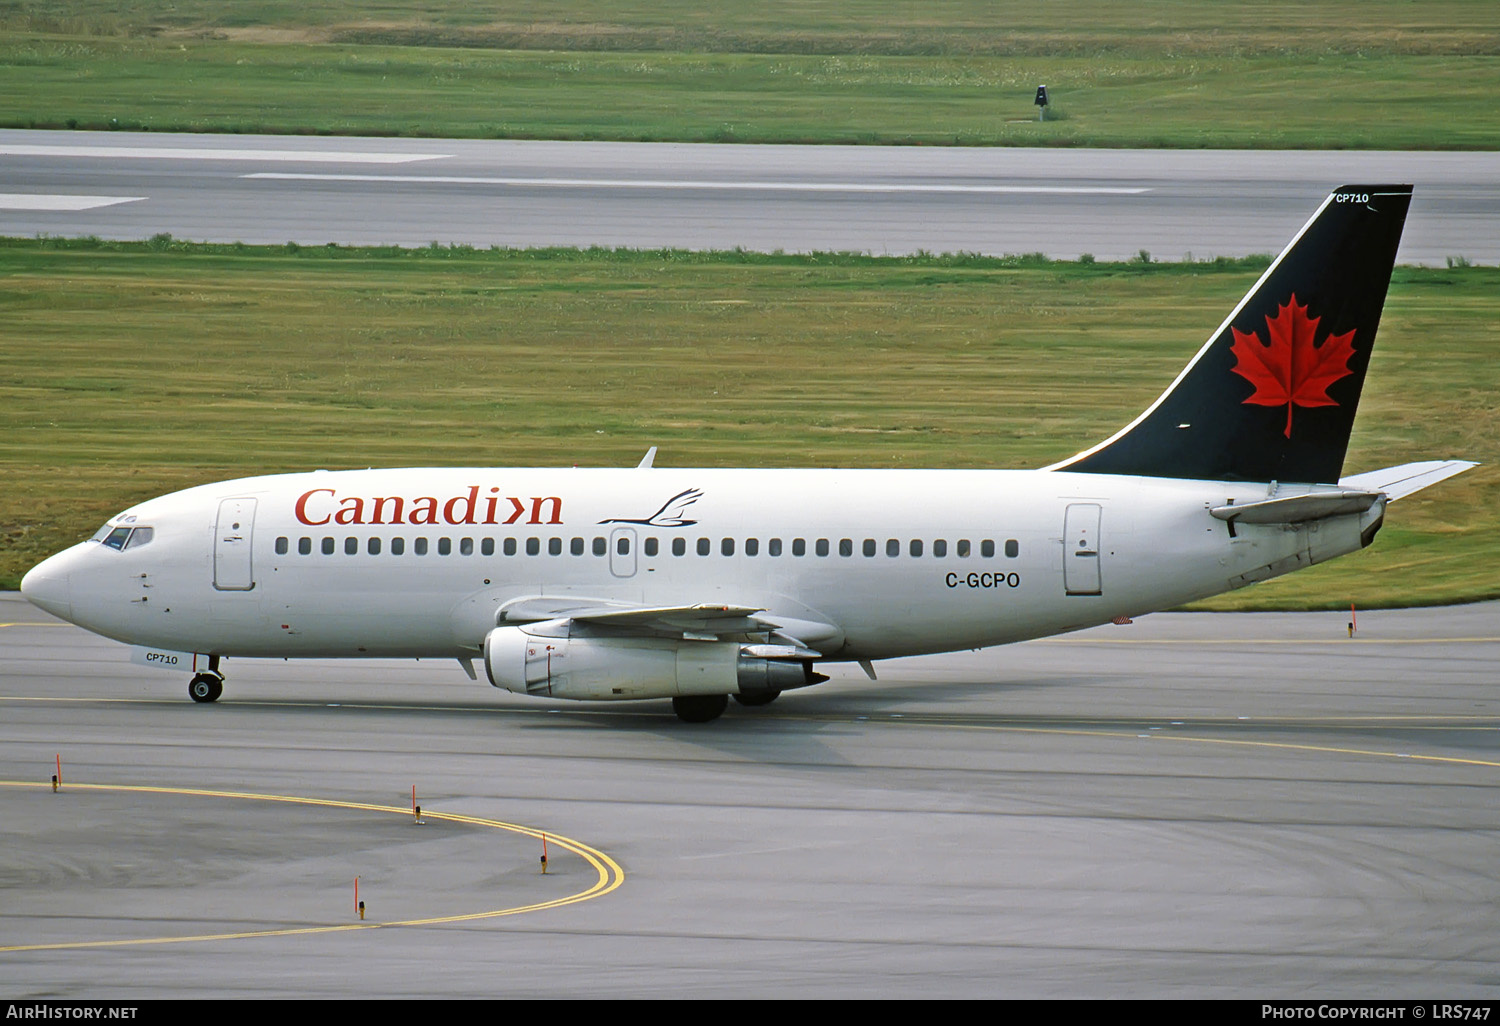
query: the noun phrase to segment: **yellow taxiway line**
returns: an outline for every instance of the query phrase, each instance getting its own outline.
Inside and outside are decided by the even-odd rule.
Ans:
[[[1487,644],[1500,642],[1500,636],[1436,637],[1403,638],[1379,637],[1270,638],[1214,639],[1130,638],[1071,638],[1059,636],[1032,640],[1073,645],[1117,645],[1122,644],[1145,645],[1220,646],[1256,646],[1337,645],[1341,646],[1384,645],[1472,644]]]
[[[538,839],[581,856],[597,873],[593,885],[575,894],[522,906],[443,916],[384,922],[368,922],[180,936],[12,945],[0,946],[0,953],[201,942],[251,938],[291,936],[471,922],[557,908],[599,897],[616,889],[624,882],[624,870],[607,854],[581,842],[533,827],[466,815],[438,812],[423,808],[423,819],[441,820],[503,830]],[[410,808],[297,796],[199,789],[67,782],[64,790],[191,796],[276,802],[411,816]],[[0,781],[0,787],[38,788],[52,785],[19,781]]]
[[[1324,753],[1457,765],[1500,768],[1500,761],[1396,751],[1301,743],[1206,737],[1168,732],[1158,720],[1139,728],[1120,730],[1074,727],[1039,727],[999,724],[966,724],[949,721],[925,720],[918,716],[904,716],[900,719],[870,718],[871,723],[877,722],[889,725],[1013,733],[1165,741]],[[1284,727],[1308,722],[1304,721],[1253,718],[1246,722],[1231,720],[1221,721],[1223,726],[1243,726],[1252,725]],[[1436,724],[1412,729],[1496,730],[1494,726],[1446,726]],[[1378,718],[1372,716],[1371,720],[1387,720],[1381,725],[1390,726],[1389,721],[1398,717]],[[1199,722],[1198,727],[1211,725]],[[1363,727],[1376,725],[1368,722]]]

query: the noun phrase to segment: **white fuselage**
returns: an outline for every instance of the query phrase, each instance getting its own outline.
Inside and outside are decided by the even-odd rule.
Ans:
[[[648,469],[417,469],[320,472],[249,478],[195,488],[140,503],[109,523],[153,529],[144,544],[82,543],[44,562],[27,576],[27,594],[38,604],[98,633],[136,645],[228,656],[303,657],[474,657],[507,601],[538,597],[665,606],[721,602],[839,628],[813,644],[826,658],[866,660],[989,646],[1063,632],[1190,601],[1352,551],[1384,508],[1302,525],[1229,526],[1208,513],[1210,507],[1265,498],[1265,485],[1037,471]]]

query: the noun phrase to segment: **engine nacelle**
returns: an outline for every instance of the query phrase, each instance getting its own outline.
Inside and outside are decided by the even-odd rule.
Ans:
[[[526,627],[507,626],[491,630],[484,643],[484,663],[491,685],[517,693],[581,700],[629,700],[699,695],[764,694],[803,687],[829,678],[812,670],[808,661],[745,657],[738,642],[685,640],[651,637],[568,637],[529,632]]]

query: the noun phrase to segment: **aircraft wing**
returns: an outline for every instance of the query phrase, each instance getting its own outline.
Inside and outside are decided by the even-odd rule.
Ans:
[[[649,606],[567,596],[548,597],[539,596],[513,600],[502,605],[498,614],[498,621],[511,624],[528,623],[564,618],[576,621],[627,628],[632,627],[672,631],[699,630],[717,633],[763,629],[750,617],[763,611],[762,607],[736,606],[719,603],[670,606]]]
[[[751,653],[766,657],[819,658],[843,645],[844,631],[833,624],[771,615],[764,607],[711,603],[665,606],[649,606],[565,596],[538,596],[512,600],[502,605],[497,614],[497,625],[531,624],[540,633],[574,633],[576,627],[595,634],[647,634],[699,640],[742,638],[777,650]]]

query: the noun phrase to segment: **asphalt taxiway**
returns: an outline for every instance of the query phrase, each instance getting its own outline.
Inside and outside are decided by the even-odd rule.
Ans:
[[[1500,994],[1500,604],[1362,613],[1352,640],[1343,614],[1157,614],[1130,624],[982,652],[877,664],[878,682],[844,669],[831,682],[701,726],[678,723],[666,703],[610,706],[537,701],[494,691],[447,663],[229,661],[225,698],[211,707],[188,702],[185,677],[130,664],[126,650],[3,596],[0,611],[0,994],[7,998],[685,996],[1493,998]],[[540,872],[541,832],[576,845],[551,844],[548,874]],[[363,924],[352,911],[355,876],[368,909]],[[413,786],[428,822],[417,826],[408,811]]]

